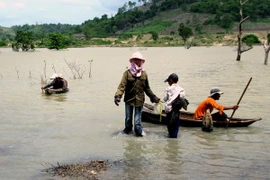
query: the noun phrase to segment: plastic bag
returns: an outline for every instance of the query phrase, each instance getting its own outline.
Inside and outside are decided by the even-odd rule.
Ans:
[[[153,113],[156,114],[161,114],[163,109],[163,106],[161,102],[157,103],[155,103],[154,106]]]

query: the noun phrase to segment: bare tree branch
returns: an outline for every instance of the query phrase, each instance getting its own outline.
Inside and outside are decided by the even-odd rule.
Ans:
[[[240,24],[244,23],[247,19],[249,19],[250,16],[248,16],[246,17],[240,21]]]
[[[16,67],[15,68],[17,74],[18,80],[19,78],[19,72]]]
[[[44,60],[44,77],[46,80],[46,60]]]
[[[249,47],[242,47],[241,52],[242,53],[247,51],[253,48],[252,46],[247,46]]]
[[[79,64],[79,63],[75,61],[71,62],[69,62],[65,59],[64,59],[66,63],[70,69],[73,75],[73,78],[76,79],[78,75],[79,80],[80,79],[82,79],[84,72],[85,74],[86,69],[85,65]]]
[[[240,5],[242,6],[248,1],[250,0],[246,0],[246,1],[242,3],[242,1],[240,0]]]
[[[52,68],[54,71],[55,74],[56,72],[56,70],[54,64],[52,64]]]

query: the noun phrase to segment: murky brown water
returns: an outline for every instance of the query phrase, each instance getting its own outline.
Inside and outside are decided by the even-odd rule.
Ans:
[[[270,139],[270,120],[269,116],[270,98],[270,66],[263,65],[264,51],[262,47],[256,47],[252,50],[244,53],[240,62],[235,61],[236,52],[234,47],[202,47],[192,48],[188,50],[181,47],[172,48],[89,48],[71,49],[64,51],[50,51],[46,49],[38,49],[37,52],[21,53],[12,52],[11,49],[0,49],[0,100],[0,179],[11,180],[18,179],[22,180],[37,179],[43,177],[42,170],[51,166],[47,163],[54,165],[89,161],[93,159],[107,159],[113,163],[110,169],[101,175],[100,179],[158,179],[162,180],[191,179],[269,179]],[[163,97],[163,92],[167,84],[163,82],[169,73],[174,72],[179,75],[181,86],[185,88],[190,103],[188,111],[194,111],[198,104],[207,96],[211,87],[218,86],[225,92],[219,102],[225,105],[236,104],[240,97],[250,77],[253,79],[236,112],[234,117],[262,117],[263,121],[258,122],[247,128],[214,129],[210,134],[202,132],[200,128],[187,128],[181,127],[179,138],[174,140],[166,138],[167,132],[165,127],[143,123],[147,136],[140,138],[124,135],[120,133],[124,126],[124,105],[122,101],[118,108],[113,104],[113,97],[123,72],[129,66],[128,59],[135,50],[141,50],[146,59],[145,68],[148,74],[151,88],[159,97]],[[45,96],[40,91],[40,76],[44,70],[44,60],[47,66],[46,73],[48,77],[53,73],[53,66],[58,72],[62,72],[69,82],[70,92],[66,94]],[[72,75],[64,59],[84,65],[86,69],[83,79],[71,79]],[[89,60],[93,60],[91,71],[92,78],[88,78]]]

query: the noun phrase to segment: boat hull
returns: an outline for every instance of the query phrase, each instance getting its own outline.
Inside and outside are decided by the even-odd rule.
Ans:
[[[161,124],[165,125],[168,124],[166,119],[166,115],[164,112],[161,114],[157,114],[153,113],[153,106],[145,103],[142,112],[142,121],[144,122],[148,122],[156,124]],[[213,120],[213,126],[216,127],[246,127],[250,125],[255,122],[262,120],[261,118],[242,119],[240,118],[232,118],[229,123],[229,124],[226,122]],[[193,119],[194,113],[184,111],[180,111],[180,126],[187,127],[202,127],[202,120],[197,120]]]
[[[64,90],[62,90],[47,88],[49,89],[45,89],[45,94],[47,95],[56,94],[60,94],[68,92],[70,90],[68,88]]]

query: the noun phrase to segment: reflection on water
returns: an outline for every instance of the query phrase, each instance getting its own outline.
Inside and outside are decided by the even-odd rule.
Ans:
[[[61,94],[53,95],[49,95],[43,94],[44,98],[47,100],[52,100],[60,102],[63,102],[67,100],[67,94]]]
[[[124,150],[123,159],[125,163],[125,165],[123,168],[123,179],[143,179],[147,173],[146,163],[148,162],[146,157],[143,156],[147,153],[145,147],[146,145],[144,144],[145,142],[138,141],[134,142],[134,139],[127,139],[125,142],[124,146]],[[133,173],[136,172],[138,173]]]
[[[41,165],[45,162],[56,164],[75,163],[83,159],[108,159],[112,162],[112,166],[100,175],[101,179],[156,179],[160,180],[197,179],[269,179],[270,139],[269,141],[270,127],[269,117],[270,95],[269,66],[263,65],[264,54],[262,47],[255,47],[250,51],[244,53],[240,62],[235,61],[236,53],[233,47],[195,47],[188,50],[182,47],[164,48],[134,48],[76,48],[65,51],[50,51],[46,49],[40,49],[34,53],[15,53],[8,49],[1,49],[0,60],[0,94],[1,98],[0,105],[0,130],[1,134],[0,143],[0,179],[10,180],[17,179],[25,180],[42,178],[41,170],[47,168]],[[240,104],[240,108],[235,112],[234,117],[250,118],[255,117],[262,117],[263,121],[257,122],[246,128],[215,128],[212,133],[202,132],[200,128],[190,128],[180,127],[178,139],[168,139],[166,127],[147,123],[142,123],[147,136],[142,138],[116,133],[124,129],[124,105],[123,100],[118,108],[113,102],[113,97],[123,73],[129,64],[128,59],[132,53],[140,49],[147,60],[144,67],[148,74],[151,90],[162,99],[164,90],[167,85],[164,80],[172,71],[179,75],[179,83],[185,89],[190,102],[188,110],[193,112],[198,104],[209,95],[210,88],[216,86],[220,87],[224,93],[219,101],[225,105],[236,104],[251,76],[253,79]],[[47,74],[53,74],[52,65],[66,77],[71,91],[65,94],[46,96],[40,90],[40,77],[44,71],[44,59],[47,64]],[[93,59],[92,65],[91,78],[87,77],[87,69],[83,79],[69,79],[72,75],[64,60],[66,59],[71,62],[76,60],[87,68],[89,65],[88,59]],[[146,102],[151,103],[147,97]]]
[[[182,169],[182,165],[185,163],[182,161],[183,155],[181,149],[180,143],[178,141],[169,139],[168,141],[167,139],[167,143],[164,147],[165,157],[166,162],[164,165],[164,179],[181,179],[181,174],[184,173]]]

